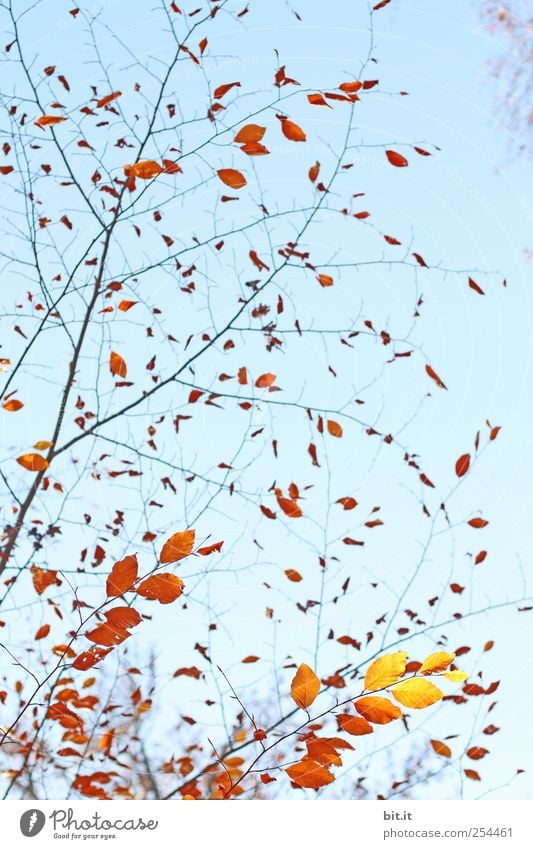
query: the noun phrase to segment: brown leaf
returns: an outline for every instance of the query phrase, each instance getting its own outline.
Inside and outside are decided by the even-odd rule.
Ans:
[[[458,477],[462,477],[468,472],[470,465],[470,461],[471,459],[470,454],[467,453],[460,456],[456,462],[455,467],[456,474]]]

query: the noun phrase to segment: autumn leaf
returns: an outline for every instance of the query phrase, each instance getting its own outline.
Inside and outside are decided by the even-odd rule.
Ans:
[[[122,93],[119,91],[115,91],[97,100],[96,106],[99,108],[103,108],[104,107],[115,100],[120,97]]]
[[[419,672],[423,674],[437,673],[445,671],[455,659],[455,655],[443,651],[439,651],[431,654],[425,659],[420,667]]]
[[[351,510],[356,507],[358,502],[352,497],[345,497],[337,499],[336,503],[341,504],[344,510]]]
[[[456,475],[459,477],[463,477],[468,471],[470,466],[470,462],[471,458],[469,453],[460,456],[456,462],[455,467]]]
[[[392,150],[386,150],[385,152],[388,159],[390,163],[396,167],[407,167],[408,163],[407,159],[402,155]]]
[[[468,524],[472,527],[476,529],[481,529],[485,527],[489,524],[489,521],[483,519],[479,517],[476,517],[468,521]]]
[[[246,179],[242,173],[235,169],[225,168],[227,169],[219,169],[217,172],[219,179],[226,185],[234,189],[239,189],[245,186],[247,183]]]
[[[450,758],[452,754],[451,749],[444,743],[438,740],[431,739],[430,743],[435,753],[443,757]]]
[[[24,403],[17,399],[11,399],[6,401],[2,405],[3,409],[10,412],[14,412],[20,410],[24,405]]]
[[[127,629],[133,627],[141,622],[141,617],[137,610],[128,606],[119,606],[107,610],[104,614],[110,626],[116,628]]]
[[[129,555],[124,558],[113,565],[112,570],[106,581],[106,595],[111,597],[121,595],[132,587],[138,576],[138,563],[136,555]]]
[[[432,367],[427,363],[425,367],[427,373],[432,380],[434,380],[438,387],[443,389],[447,389],[446,385],[442,381]]]
[[[195,539],[195,530],[185,530],[187,531],[178,532],[174,534],[164,543],[159,556],[160,563],[165,564],[176,562],[188,556],[193,550]]]
[[[47,126],[53,126],[67,120],[67,118],[62,116],[48,115],[46,114],[39,117],[34,123],[38,126],[42,127]]]
[[[241,128],[235,137],[234,142],[241,144],[257,143],[261,142],[266,131],[266,128],[255,124],[248,124]]]
[[[218,541],[218,542],[211,544],[207,546],[201,547],[197,550],[197,554],[203,556],[207,556],[211,554],[216,552],[220,552],[224,543],[223,541]]]
[[[338,438],[342,437],[343,433],[342,426],[333,420],[328,420],[327,424],[327,428],[330,435]]]
[[[90,641],[106,647],[118,645],[130,636],[130,632],[126,629],[117,627],[108,623],[100,625],[85,635]]]
[[[33,564],[30,570],[32,575],[32,582],[37,594],[41,595],[48,586],[54,585],[61,586],[61,581],[57,576],[58,574],[56,570],[45,570]]]
[[[322,287],[329,287],[334,285],[334,280],[330,275],[324,274],[318,274],[317,279]]]
[[[289,570],[285,570],[285,574],[288,579],[292,582],[299,582],[303,579],[302,578],[301,574],[297,571],[293,569],[287,569]]]
[[[350,714],[338,714],[336,716],[340,729],[353,736],[361,736],[373,733],[373,727],[363,716],[357,717]]]
[[[50,630],[50,625],[48,624],[43,624],[37,631],[34,637],[34,640],[39,640],[44,638],[49,634]]]
[[[378,658],[371,664],[366,673],[364,683],[365,690],[371,691],[386,688],[392,684],[396,683],[404,674],[408,655],[404,652],[397,652],[384,655]]]
[[[178,577],[170,573],[163,573],[159,572],[141,582],[137,588],[137,593],[145,598],[149,600],[156,600],[163,604],[171,603],[181,596],[184,586],[183,581]]]
[[[475,770],[469,769],[465,769],[464,772],[467,778],[472,779],[470,780],[480,781],[481,779],[479,773]]]
[[[284,497],[278,496],[277,501],[281,509],[288,517],[293,518],[297,518],[303,515],[302,511],[297,502],[290,499]]]
[[[293,782],[301,787],[313,789],[317,789],[330,783],[334,780],[333,774],[325,767],[310,758],[304,758],[304,759],[286,769],[287,774]]]
[[[473,746],[468,749],[466,753],[469,758],[474,760],[478,760],[484,758],[489,752],[489,750],[483,747],[477,746]]]
[[[260,375],[255,382],[255,386],[258,388],[265,388],[269,387],[273,385],[276,379],[276,375],[271,373],[265,373]]]
[[[123,357],[116,352],[112,351],[110,355],[109,365],[112,376],[113,374],[122,378],[125,378],[127,374],[127,366],[126,362]]]
[[[19,464],[29,471],[40,472],[45,471],[48,467],[48,462],[42,455],[33,453],[27,453],[16,458]]]
[[[47,440],[39,440],[32,446],[36,449],[39,450],[46,450],[52,447],[54,443],[51,442]]]
[[[397,719],[401,716],[401,710],[389,700],[385,698],[376,696],[365,696],[355,701],[354,706],[358,713],[362,716],[369,722],[376,724],[387,724]]]
[[[128,311],[138,303],[137,301],[127,300],[121,300],[118,306],[119,311],[126,312]]]
[[[485,295],[485,293],[481,287],[470,277],[469,276],[468,281],[469,287],[473,290],[480,295]]]
[[[292,698],[299,708],[305,709],[311,706],[318,694],[320,689],[320,681],[314,672],[306,663],[300,665],[291,683],[291,694]]]
[[[287,118],[283,118],[281,121],[282,134],[288,139],[294,142],[306,142],[306,135],[300,126],[293,122]]]
[[[144,160],[138,162],[131,166],[127,166],[130,174],[140,179],[147,180],[151,179],[161,173],[163,169],[161,165],[153,160]]]
[[[392,692],[397,701],[398,701],[407,708],[422,709],[431,705],[443,698],[444,693],[430,681],[422,678],[412,678],[402,682],[393,688]]]
[[[468,674],[462,671],[463,670],[456,670],[446,671],[443,677],[452,682],[461,683],[467,680]]]
[[[92,667],[103,660],[108,653],[113,650],[111,648],[107,648],[96,646],[91,649],[78,655],[72,664],[73,668],[84,671]]]

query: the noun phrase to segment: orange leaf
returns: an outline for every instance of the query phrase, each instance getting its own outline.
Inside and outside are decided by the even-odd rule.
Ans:
[[[130,167],[129,173],[137,178],[146,180],[151,179],[161,173],[163,169],[158,163],[152,160],[144,160],[136,163]]]
[[[247,183],[246,179],[242,173],[235,169],[219,169],[217,173],[221,181],[226,185],[234,189],[239,189],[245,186]]]
[[[113,565],[112,570],[107,579],[106,586],[106,590],[107,596],[118,596],[130,589],[137,579],[138,575],[138,564],[136,555],[129,555],[124,558]]]
[[[265,128],[255,124],[248,124],[241,128],[235,137],[234,141],[241,144],[256,143],[261,142],[267,128]]]
[[[478,517],[477,517],[468,521],[469,525],[474,528],[479,529],[486,527],[489,523],[488,521]]]
[[[159,559],[162,564],[172,563],[180,560],[187,556],[191,553],[194,546],[195,534],[195,530],[185,530],[187,531],[178,532],[172,535],[164,544],[161,550]]]
[[[365,718],[352,716],[351,714],[338,714],[336,718],[341,729],[347,733],[356,736],[360,736],[373,733],[373,728]]]
[[[85,635],[90,641],[106,647],[110,647],[121,643],[131,635],[127,629],[115,627],[108,623],[105,623],[97,627]]]
[[[430,742],[432,747],[436,754],[441,755],[439,756],[450,758],[452,754],[451,749],[444,743],[438,740],[433,740],[433,738]]]
[[[276,378],[276,375],[271,373],[266,373],[259,376],[255,382],[255,386],[258,388],[264,388],[272,386]]]
[[[350,510],[356,507],[358,502],[352,497],[344,497],[337,500],[336,503],[342,504],[344,510]]]
[[[293,582],[299,582],[303,579],[302,578],[301,574],[297,571],[293,569],[287,569],[289,570],[285,570],[285,574],[288,579]]]
[[[57,571],[53,570],[45,570],[33,565],[31,568],[32,579],[33,585],[37,593],[41,595],[47,587],[54,584],[60,586],[62,582],[57,577]]]
[[[401,710],[389,700],[378,696],[367,696],[359,699],[354,703],[355,709],[368,721],[377,724],[387,724],[397,719],[401,716]]]
[[[130,310],[130,309],[138,303],[137,301],[127,300],[122,300],[118,305],[118,309],[121,311],[126,312]]]
[[[294,142],[306,142],[306,135],[300,126],[285,117],[282,121],[282,132],[286,138]]]
[[[322,94],[317,93],[307,95],[308,102],[312,105],[323,106],[327,106],[325,107],[331,108],[324,98]]]
[[[404,167],[408,165],[408,162],[406,158],[400,154],[392,150],[386,150],[385,152],[388,159],[391,164],[397,167]]]
[[[475,760],[481,759],[490,752],[486,748],[477,746],[473,746],[468,749],[466,753],[469,758]]]
[[[171,603],[181,596],[184,586],[183,581],[178,577],[170,573],[158,573],[143,581],[137,588],[137,593],[149,600],[156,600],[163,604]]]
[[[98,108],[102,108],[119,97],[123,94],[119,91],[115,91],[105,96],[97,101],[96,105]]]
[[[47,469],[48,463],[46,459],[39,454],[27,453],[17,458],[17,462],[27,470],[37,472],[41,472]]]
[[[72,665],[76,669],[85,671],[101,661],[113,648],[93,647],[88,652],[84,652],[77,656]]]
[[[213,94],[214,99],[220,99],[228,92],[234,87],[240,87],[241,83],[239,82],[231,82],[233,83],[222,84],[216,88]]]
[[[317,279],[322,287],[329,287],[334,285],[334,280],[330,275],[324,274],[318,274]]]
[[[20,400],[16,399],[10,399],[12,400],[5,401],[2,406],[7,411],[13,412],[21,409],[25,405]]]
[[[244,663],[253,663],[257,662],[260,658],[258,656],[250,655],[244,658],[241,662]]]
[[[288,517],[295,518],[301,517],[303,514],[301,509],[298,504],[294,500],[278,496],[277,501],[281,509]]]
[[[128,606],[117,606],[105,612],[105,616],[111,626],[117,628],[125,629],[133,627],[141,622],[141,617],[137,610]]]
[[[464,772],[466,776],[467,777],[472,780],[480,781],[481,779],[478,772],[475,770],[469,769],[465,769]]]
[[[204,547],[199,548],[197,551],[198,554],[204,556],[210,555],[212,553],[216,552],[220,552],[224,543],[223,541],[220,541]]]
[[[45,637],[49,634],[50,630],[50,626],[49,624],[45,624],[39,628],[36,633],[34,637],[34,640],[39,640]]]
[[[334,780],[334,776],[326,767],[322,766],[309,758],[304,758],[303,760],[287,768],[286,772],[294,783],[298,784],[301,787],[317,789],[330,783]]]
[[[120,377],[125,378],[127,374],[127,366],[126,362],[123,357],[116,352],[112,351],[110,355],[109,365],[111,373]]]
[[[320,681],[311,668],[306,664],[301,664],[298,669],[291,683],[291,695],[294,701],[300,708],[305,709],[311,706],[318,694],[320,689]]]
[[[67,120],[67,118],[61,116],[49,115],[41,115],[34,123],[38,126],[50,126],[55,125]]]
[[[328,420],[327,427],[329,434],[333,436],[338,438],[342,437],[343,433],[342,427],[336,421],[332,420]]]

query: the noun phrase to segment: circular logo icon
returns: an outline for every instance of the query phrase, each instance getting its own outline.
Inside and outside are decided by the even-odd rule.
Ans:
[[[23,835],[27,837],[33,837],[40,833],[44,826],[46,821],[45,815],[41,810],[35,809],[30,809],[22,814],[20,821],[20,829]]]

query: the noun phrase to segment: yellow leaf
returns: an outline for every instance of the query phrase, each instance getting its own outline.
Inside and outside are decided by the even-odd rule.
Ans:
[[[312,704],[316,698],[320,689],[320,682],[318,678],[311,668],[306,664],[301,664],[298,669],[291,683],[291,695],[295,703],[302,709],[308,708]]]
[[[444,695],[441,690],[428,680],[421,678],[412,678],[397,685],[392,691],[395,698],[403,705],[410,708],[419,709],[427,707],[442,699]]]
[[[431,654],[425,659],[420,668],[419,672],[425,674],[440,672],[442,672],[452,663],[456,655],[445,652],[436,652]]]
[[[445,672],[443,677],[452,682],[461,683],[467,680],[468,674],[461,670],[457,669],[458,670],[449,671]]]
[[[404,674],[408,655],[404,652],[396,652],[380,657],[371,664],[366,673],[364,685],[366,690],[372,691],[385,688],[397,682]]]
[[[45,450],[50,448],[53,447],[53,443],[49,441],[45,440],[41,440],[37,442],[36,442],[33,447],[38,450]]]

